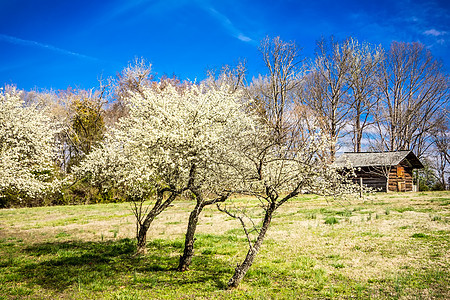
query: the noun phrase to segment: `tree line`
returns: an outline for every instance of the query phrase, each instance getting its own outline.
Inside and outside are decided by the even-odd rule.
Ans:
[[[332,163],[340,148],[352,146],[354,152],[368,149],[389,151],[412,149],[421,158],[436,152],[442,160],[434,160],[436,178],[446,183],[448,156],[448,80],[442,66],[423,45],[415,43],[393,43],[389,51],[350,39],[338,42],[331,38],[318,42],[315,59],[305,60],[294,42],[285,42],[278,38],[265,38],[259,47],[267,72],[247,82],[245,62],[208,72],[208,78],[198,84],[165,77],[156,80],[149,65],[141,58],[132,62],[114,78],[89,91],[69,89],[56,92],[22,91],[7,85],[0,94],[0,156],[0,204],[4,207],[120,201],[129,201],[136,220],[137,254],[145,254],[147,233],[156,217],[180,197],[192,200],[195,205],[189,216],[184,248],[177,270],[185,271],[193,258],[196,226],[204,206],[212,205],[240,222],[248,240],[248,253],[229,282],[229,287],[236,287],[252,264],[262,244],[275,212],[283,204],[301,193],[315,193],[333,197],[355,194],[349,175],[333,167]],[[257,198],[260,204],[256,207],[230,201],[232,194],[248,195]]]

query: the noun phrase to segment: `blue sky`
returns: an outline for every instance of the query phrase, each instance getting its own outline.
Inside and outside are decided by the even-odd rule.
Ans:
[[[40,89],[93,88],[98,86],[98,79],[114,76],[136,57],[143,57],[153,65],[153,71],[159,75],[176,75],[182,79],[203,80],[207,69],[234,63],[240,59],[246,59],[250,75],[264,71],[258,48],[260,40],[266,36],[279,36],[284,40],[293,40],[302,48],[304,57],[312,57],[317,39],[333,35],[339,39],[353,36],[359,40],[382,45],[387,48],[392,41],[418,41],[424,43],[435,56],[443,60],[446,69],[450,71],[450,1],[408,0],[371,1],[359,0],[334,1],[316,0],[301,1],[287,0],[258,1],[218,0],[117,0],[105,1],[83,0],[76,1],[24,0],[0,0],[0,85],[16,84],[18,88],[28,90],[36,87]]]

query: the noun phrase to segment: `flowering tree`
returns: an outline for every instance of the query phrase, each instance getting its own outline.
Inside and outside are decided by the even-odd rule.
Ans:
[[[23,196],[28,197],[35,197],[56,185],[52,175],[54,171],[55,147],[55,139],[56,129],[50,118],[46,115],[45,110],[38,106],[32,104],[26,106],[21,96],[21,93],[14,88],[8,88],[5,90],[0,91],[0,206],[5,206],[9,205],[8,201],[12,199],[17,199],[20,203]]]
[[[352,193],[356,192],[356,187],[329,164],[328,159],[321,159],[321,153],[330,147],[330,139],[320,132],[311,132],[308,140],[298,141],[293,135],[285,135],[279,138],[269,129],[261,132],[249,141],[247,145],[242,144],[240,149],[248,161],[242,165],[241,173],[245,174],[246,188],[243,192],[256,197],[259,201],[259,206],[250,208],[246,205],[235,206],[231,203],[217,206],[219,210],[238,220],[242,225],[248,241],[249,249],[243,262],[236,267],[234,274],[228,283],[228,287],[237,287],[254,261],[260,249],[275,212],[282,205],[303,192],[307,192],[330,196],[335,196],[345,193]],[[256,221],[256,217],[262,215],[262,220]],[[259,211],[251,213],[255,209]]]
[[[155,84],[150,87],[144,87],[138,92],[130,92],[127,102],[129,109],[128,116],[121,118],[116,125],[107,136],[103,145],[89,154],[78,170],[78,174],[89,174],[94,184],[121,186],[131,200],[135,200],[133,209],[137,219],[137,253],[145,253],[146,234],[154,218],[164,210],[178,195],[189,190],[196,202],[195,208],[190,215],[184,253],[180,261],[180,270],[185,270],[189,264],[193,253],[194,234],[199,214],[206,205],[226,200],[232,187],[237,185],[240,176],[233,167],[239,161],[239,157],[233,157],[233,146],[235,141],[252,129],[252,119],[245,113],[238,94],[231,94],[227,88],[209,89],[191,84],[180,87],[169,84]],[[151,208],[144,208],[143,201],[156,193],[156,199]]]
[[[352,185],[338,172],[329,163],[329,159],[324,153],[334,145],[334,139],[330,138],[328,132],[320,131],[319,118],[298,118],[305,115],[301,114],[293,98],[294,93],[300,84],[298,76],[299,69],[299,60],[295,43],[286,43],[276,38],[272,40],[266,39],[262,42],[261,49],[269,74],[263,81],[258,84],[259,89],[248,89],[249,97],[255,101],[249,105],[259,117],[257,125],[251,135],[239,141],[235,146],[235,150],[243,160],[239,165],[239,172],[243,177],[243,188],[242,192],[256,197],[260,202],[258,207],[249,209],[247,205],[234,206],[230,204],[221,205],[217,204],[218,209],[239,220],[242,225],[248,241],[249,249],[243,262],[236,267],[234,274],[228,283],[228,287],[237,287],[252,264],[260,249],[275,212],[280,206],[303,192],[311,192],[333,196],[346,192],[352,191]],[[251,210],[259,208],[263,210],[256,214],[252,214]],[[264,215],[261,221],[255,221],[255,216]]]

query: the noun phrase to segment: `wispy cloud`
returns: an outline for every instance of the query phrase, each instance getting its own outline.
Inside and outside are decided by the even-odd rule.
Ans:
[[[252,40],[252,39],[242,34],[239,34],[237,37],[238,39],[244,42],[251,42]]]
[[[447,33],[446,31],[440,31],[433,29],[429,29],[431,30],[427,30],[422,33],[429,36],[431,36],[438,37],[444,35],[448,34]]]
[[[224,14],[215,9],[211,4],[209,0],[135,0],[131,0],[124,4],[118,5],[115,9],[108,13],[104,20],[109,21],[114,18],[116,18],[132,11],[136,11],[135,17],[130,22],[145,18],[147,18],[150,13],[166,14],[174,9],[178,9],[181,7],[186,7],[186,9],[193,5],[202,9],[219,22],[221,26],[225,28],[230,35],[244,42],[253,42],[253,39],[237,28],[233,22]]]
[[[62,54],[90,60],[97,60],[97,58],[92,57],[88,56],[75,52],[53,46],[48,44],[40,43],[35,41],[22,39],[16,37],[3,34],[0,34],[0,41],[4,41],[13,44],[39,48],[48,50]]]
[[[231,35],[240,40],[244,42],[252,42],[253,40],[242,32],[233,24],[229,18],[212,7],[208,7],[207,10],[212,16],[218,20],[221,24]]]

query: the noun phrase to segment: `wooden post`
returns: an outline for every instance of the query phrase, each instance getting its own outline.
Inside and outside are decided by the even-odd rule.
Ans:
[[[418,170],[417,173],[417,187],[416,191],[419,192],[420,190],[420,184],[419,180],[420,178]]]
[[[360,198],[364,197],[363,196],[363,179],[364,178],[360,177]]]

